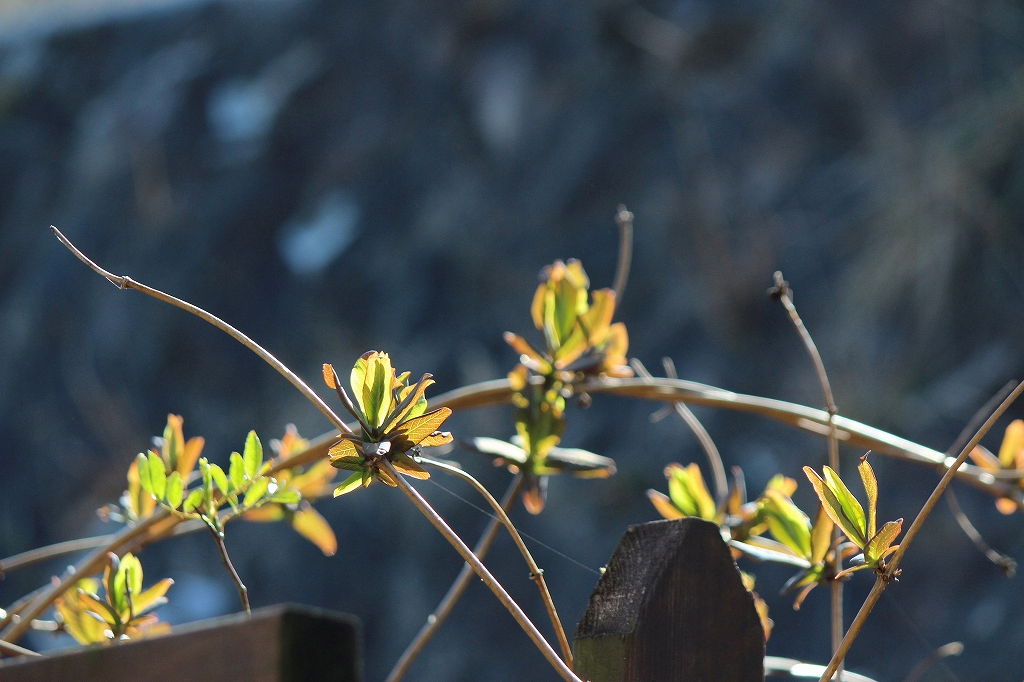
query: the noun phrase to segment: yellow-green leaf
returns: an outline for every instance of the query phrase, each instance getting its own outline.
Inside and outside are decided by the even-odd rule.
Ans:
[[[812,563],[818,563],[823,561],[827,554],[831,546],[834,523],[822,506],[819,511],[811,531],[811,559]]]
[[[687,516],[674,505],[669,497],[658,491],[649,488],[647,495],[657,511],[666,519],[676,519],[683,518]]]
[[[588,310],[580,318],[580,324],[587,333],[589,345],[595,345],[604,340],[608,333],[608,329],[614,314],[616,304],[614,290],[605,288],[591,292],[591,302]]]
[[[863,536],[863,528],[854,525],[844,512],[841,504],[832,491],[815,471],[806,465],[803,469],[822,504],[824,510],[832,520],[847,536],[858,547],[863,548],[866,540]]]
[[[399,403],[387,420],[384,425],[385,430],[399,424],[411,415],[413,410],[419,403],[423,403],[420,414],[425,411],[427,404],[424,395],[426,389],[434,383],[430,374],[424,374],[418,382],[413,386],[404,387],[399,394]]]
[[[877,481],[872,468],[867,460],[867,454],[861,458],[858,468],[867,496],[868,504],[868,514],[866,532],[865,536],[868,538],[874,537],[876,530],[876,514],[878,490]]]
[[[362,484],[364,476],[368,473],[365,468],[352,474],[334,490],[333,495],[336,498],[358,488]]]
[[[843,512],[853,526],[859,531],[865,543],[868,538],[866,531],[866,517],[862,506],[835,471],[826,465],[823,469],[825,484],[831,491],[840,504]]]
[[[392,387],[396,377],[388,354],[371,351],[361,356],[352,370],[352,388],[357,401],[369,427],[374,428],[380,427],[391,410],[393,401]]]
[[[771,533],[777,540],[791,549],[801,557],[809,559],[811,555],[811,524],[809,519],[791,500],[776,489],[771,489],[767,493],[762,503],[766,514],[766,519]]]
[[[1010,469],[1017,468],[1018,461],[1021,457],[1021,451],[1024,450],[1024,420],[1017,419],[1012,421],[1006,428],[1004,436],[999,453],[999,459],[1003,468]]]
[[[364,458],[362,453],[353,441],[347,439],[343,439],[331,447],[328,452],[328,457],[332,465],[338,467],[340,462],[347,463],[361,463]]]
[[[327,556],[333,556],[337,550],[337,539],[329,523],[312,507],[306,507],[295,512],[292,518],[293,528],[308,540],[314,544]],[[358,488],[359,477],[356,482]]]
[[[404,474],[422,480],[430,479],[429,473],[421,467],[414,461],[404,453],[399,452],[394,455],[392,463],[397,470]]]
[[[148,471],[151,488],[150,492],[159,500],[164,499],[166,484],[166,471],[163,459],[155,453],[150,452],[148,460]]]
[[[694,462],[684,468],[677,464],[670,464],[665,470],[665,474],[668,479],[669,495],[675,505],[687,516],[696,516],[705,520],[714,521],[717,515],[715,504],[704,482],[700,469]]]
[[[261,442],[255,431],[250,431],[247,436],[243,453],[243,458],[245,474],[252,480],[257,476],[264,461],[264,454]]]
[[[172,509],[176,509],[181,505],[184,487],[179,471],[173,471],[168,478],[165,493],[167,503]]]
[[[137,595],[133,595],[133,610],[136,617],[144,614],[148,611],[158,607],[167,601],[164,597],[167,591],[175,582],[171,579],[164,579]]]
[[[264,497],[268,490],[270,482],[268,478],[264,476],[256,479],[247,490],[242,504],[247,507],[252,505]]]
[[[874,566],[885,556],[892,543],[901,532],[903,518],[893,521],[886,522],[874,537],[869,541],[864,549],[865,561],[870,565]]]
[[[437,430],[440,425],[453,413],[449,407],[442,407],[417,417],[409,419],[396,427],[388,434],[388,438],[392,443],[393,448],[403,453],[413,446],[418,444]]]

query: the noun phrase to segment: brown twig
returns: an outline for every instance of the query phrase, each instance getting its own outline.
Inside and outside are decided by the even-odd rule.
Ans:
[[[582,682],[558,655],[527,616],[478,558],[444,520],[392,465],[386,458],[380,458],[381,465],[397,483],[399,487],[421,512],[472,567],[474,571],[509,611],[560,676],[568,682]]]
[[[36,652],[8,642],[0,640],[0,654],[11,656],[17,656],[38,657],[41,655]]]
[[[904,680],[904,682],[917,682],[932,666],[946,658],[952,656],[959,656],[963,651],[964,647],[961,642],[952,642],[938,648],[917,664],[911,671]]]
[[[616,220],[619,229],[620,239],[617,267],[613,287],[615,295],[616,306],[620,306],[628,279],[632,258],[633,224],[634,215],[626,209],[624,205],[620,204],[617,211]]]
[[[351,429],[344,422],[305,382],[274,356],[240,331],[212,314],[192,304],[135,281],[129,277],[115,275],[97,265],[82,252],[55,227],[51,225],[51,229],[61,242],[84,263],[121,290],[133,289],[193,314],[226,333],[251,350],[276,370],[290,382],[332,422],[341,432],[352,433]]]
[[[460,478],[469,483],[485,498],[509,533],[530,569],[530,577],[536,584],[547,611],[563,654],[563,659],[571,668],[573,664],[572,651],[545,580],[543,571],[536,563],[525,543],[503,507],[476,478],[461,469],[440,461],[424,458],[421,462]]]
[[[710,466],[715,487],[717,504],[721,506],[728,496],[728,482],[721,456],[708,431],[687,406],[681,402],[674,402],[671,406],[677,414],[692,431],[705,452]],[[632,358],[630,364],[637,375],[646,380],[653,381],[654,377],[638,358]],[[674,364],[671,359],[666,357],[662,360],[667,374],[672,379],[677,378]]]
[[[988,431],[1024,390],[1024,382],[1020,382],[989,417],[965,446],[954,462],[947,470],[917,515],[883,572],[878,575],[876,582],[846,634],[839,649],[834,655],[819,682],[823,682],[830,679],[849,650],[878,599],[886,587],[898,574],[898,567],[907,550],[937,502],[951,483],[956,471]]]
[[[411,665],[447,618],[475,575],[472,566],[466,562],[457,577],[441,601],[391,670],[385,682],[399,682],[405,675]],[[490,550],[501,526],[498,516],[492,516],[476,545],[472,552],[482,561]],[[521,474],[517,473],[501,501],[502,509],[507,513],[517,501],[521,493],[525,480]]]
[[[214,539],[222,562],[225,567],[228,571],[238,591],[241,603],[246,614],[251,616],[251,612],[247,589],[233,565],[228,554],[225,544],[223,530],[211,523],[206,525]]]
[[[774,276],[774,286],[768,290],[769,296],[780,301],[787,312],[815,368],[824,399],[828,416],[827,426],[828,430],[827,438],[829,466],[835,471],[840,471],[837,431],[834,418],[838,413],[831,387],[821,356],[812,337],[803,322],[792,300],[792,290],[780,271],[775,271]],[[831,580],[831,629],[833,654],[839,649],[843,635],[843,591],[842,582],[838,580]],[[832,570],[834,576],[842,571],[842,558],[838,549],[841,539],[841,534],[837,525],[832,528],[832,549],[833,555]],[[841,676],[842,660],[836,673]]]

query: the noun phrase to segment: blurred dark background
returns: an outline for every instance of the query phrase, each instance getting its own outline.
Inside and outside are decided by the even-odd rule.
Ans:
[[[556,258],[581,257],[596,287],[611,285],[616,257],[615,207],[622,201],[637,215],[633,273],[618,315],[629,327],[632,353],[652,368],[671,355],[684,377],[735,390],[822,406],[814,373],[783,311],[764,296],[774,270],[783,270],[830,373],[841,413],[944,451],[978,407],[1010,378],[1024,378],[1024,234],[1024,8],[1005,0],[856,2],[486,0],[382,3],[240,0],[183,2],[104,13],[103,3],[0,19],[0,556],[111,529],[93,511],[122,492],[126,467],[173,412],[184,415],[186,435],[205,435],[208,455],[223,464],[252,427],[268,442],[293,421],[304,436],[320,435],[329,425],[282,378],[220,332],[138,293],[120,293],[75,260],[46,229],[55,223],[104,266],[192,301],[236,324],[313,383],[324,360],[344,368],[367,348],[390,350],[398,368],[435,374],[439,391],[504,375],[516,361],[500,333],[534,334],[528,311],[539,268]],[[257,606],[291,600],[355,613],[365,625],[367,680],[381,680],[459,571],[460,560],[401,494],[378,486],[319,506],[339,534],[339,555],[327,559],[285,525],[232,525],[227,543]],[[1020,578],[1008,581],[971,546],[943,505],[934,514],[848,660],[852,670],[895,682],[938,645],[962,639],[965,653],[929,673],[936,680],[1020,680],[1024,675],[1024,591]],[[602,567],[627,525],[657,518],[643,490],[664,487],[664,464],[705,460],[681,421],[647,419],[659,406],[602,396],[588,411],[572,410],[565,443],[616,458],[620,473],[605,482],[555,478],[542,516],[514,515],[524,531],[579,563],[533,544],[568,628],[575,627]],[[492,595],[476,583],[409,675],[414,680],[557,679]],[[754,417],[697,409],[730,465],[743,465],[753,494],[778,470],[801,480],[800,465],[825,462],[824,441]],[[148,579],[175,578],[164,617],[180,622],[238,610],[236,595],[207,536],[169,540],[142,555]],[[755,572],[776,624],[768,653],[825,663],[829,654],[827,595],[818,589],[797,614],[777,593],[790,571],[763,567]],[[876,457],[883,517],[913,517],[938,477],[930,470]],[[991,544],[1024,560],[1024,519],[998,515],[989,497],[960,488],[961,502]],[[503,538],[488,563],[539,623],[544,611],[510,542]],[[487,518],[429,482],[419,486],[466,539],[475,539]],[[460,413],[448,423],[459,436],[512,434],[510,409]],[[69,559],[8,575],[0,584],[4,605],[61,571]],[[469,454],[455,454],[497,493],[509,476]],[[847,623],[872,583],[860,573],[847,588]],[[28,644],[42,648],[69,643],[34,634]],[[806,482],[795,499],[814,509]],[[997,449],[1005,419],[985,442]],[[842,451],[850,472],[859,451]],[[465,497],[457,482],[437,480]]]

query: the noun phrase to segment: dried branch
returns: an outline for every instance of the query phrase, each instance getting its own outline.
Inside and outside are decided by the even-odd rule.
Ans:
[[[381,465],[398,484],[398,486],[422,513],[457,551],[501,602],[506,607],[560,676],[568,682],[582,682],[561,659],[514,600],[510,596],[479,559],[427,502],[405,479],[386,458],[380,458]]]
[[[846,634],[839,649],[833,656],[832,660],[819,681],[824,682],[830,679],[849,650],[888,583],[895,579],[899,572],[898,566],[914,538],[938,501],[952,481],[956,471],[995,423],[1024,390],[1024,382],[1021,382],[1003,401],[989,417],[965,446],[954,462],[947,470],[917,515],[887,566],[884,572],[878,575],[876,582]]]
[[[472,566],[466,563],[439,604],[404,652],[389,674],[385,682],[399,682],[404,676],[413,662],[447,618],[471,581],[474,575]],[[494,516],[489,521],[472,552],[482,561],[485,558],[498,534],[501,525],[498,517]],[[521,474],[517,473],[501,501],[501,507],[507,513],[519,499],[525,480]]]

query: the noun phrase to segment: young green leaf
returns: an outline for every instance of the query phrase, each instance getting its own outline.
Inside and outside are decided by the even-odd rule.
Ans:
[[[190,492],[185,501],[183,507],[183,511],[187,513],[192,512],[200,506],[204,499],[204,494],[202,489],[195,489]]]
[[[867,544],[864,550],[865,559],[866,563],[873,566],[890,553],[896,549],[895,547],[889,547],[901,531],[903,519],[901,518],[896,521],[890,521],[884,524],[878,532]]]
[[[291,489],[281,489],[274,493],[269,499],[270,502],[284,505],[291,504],[298,504],[302,499],[301,495],[298,491]]]
[[[162,500],[165,496],[166,482],[166,469],[162,458],[155,453],[149,452],[148,472],[152,488],[151,492],[158,500]]]
[[[867,496],[868,502],[868,515],[866,533],[866,538],[873,538],[876,533],[876,513],[878,490],[877,482],[872,468],[867,460],[867,455],[864,455],[860,460],[858,467]]]
[[[791,549],[803,558],[809,558],[811,554],[811,524],[809,518],[786,496],[774,489],[769,489],[762,503],[770,531],[777,540]]]
[[[172,509],[176,509],[181,505],[184,487],[179,471],[173,471],[167,479],[165,494],[167,503]]]
[[[843,512],[855,528],[859,529],[865,542],[868,538],[866,531],[866,519],[862,505],[851,492],[836,472],[826,465],[823,469],[825,483],[831,490],[840,504]]]
[[[351,475],[346,479],[334,490],[333,497],[338,497],[358,488],[362,483],[364,474],[367,471],[366,470],[357,471]]]
[[[831,489],[814,470],[806,465],[803,470],[811,483],[825,511],[832,520],[847,536],[853,543],[862,549],[866,541],[863,534],[863,527],[855,526],[844,512],[841,504]]]
[[[149,473],[149,462],[146,454],[140,452],[136,458],[139,481],[144,490],[151,495],[153,494],[153,489]]]
[[[264,460],[264,455],[262,445],[255,431],[250,431],[246,439],[243,456],[244,460],[244,470],[246,475],[251,479],[255,479],[259,472]]]
[[[229,488],[227,476],[221,467],[216,464],[211,464],[209,468],[211,476],[215,485],[226,497],[231,491]]]
[[[264,497],[268,489],[270,481],[267,477],[260,477],[249,487],[244,497],[243,505],[247,507],[252,505]]]
[[[236,491],[242,488],[245,481],[245,465],[242,456],[236,452],[232,452],[230,458],[229,470],[228,475],[234,490]]]

